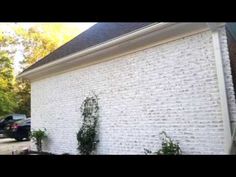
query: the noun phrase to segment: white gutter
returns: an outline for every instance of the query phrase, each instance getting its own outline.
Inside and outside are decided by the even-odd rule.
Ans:
[[[89,48],[75,53],[62,58],[58,59],[57,60],[44,65],[40,66],[36,68],[25,72],[17,76],[18,77],[22,77],[26,75],[30,74],[34,72],[42,70],[48,67],[52,66],[56,64],[62,63],[72,59],[73,58],[77,58],[99,50],[106,49],[104,48],[110,47],[129,40],[133,39],[151,32],[165,28],[175,24],[177,23],[155,23],[151,25],[137,30],[138,31],[132,31],[132,32],[116,38],[109,41],[104,42],[104,43],[93,46]]]
[[[224,23],[220,24],[221,23],[215,23],[213,24],[209,24],[209,26],[212,31],[212,35],[214,51],[216,66],[218,82],[218,84],[220,95],[221,104],[224,129],[225,151],[226,154],[230,154],[232,143],[232,137],[231,132],[229,111],[227,97],[226,86],[224,74],[223,61],[221,46],[220,41],[219,27],[225,26],[224,25]]]

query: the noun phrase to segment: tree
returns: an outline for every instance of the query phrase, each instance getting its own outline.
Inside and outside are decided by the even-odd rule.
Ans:
[[[19,113],[24,114],[28,117],[30,117],[30,106],[31,100],[30,89],[30,85],[29,81],[20,79],[17,79],[15,83],[15,100],[17,104],[17,107],[15,108],[15,112]]]
[[[1,54],[3,57],[0,62],[5,63],[3,68],[8,68],[8,72],[4,75],[8,74],[8,76],[2,79],[2,75],[0,82],[0,99],[0,115],[13,112],[25,114],[30,117],[30,86],[29,81],[20,79],[16,79],[13,73],[11,56],[14,61],[16,52],[20,47],[24,49],[22,51],[23,57],[23,61],[21,61],[21,68],[24,69],[47,55],[63,44],[71,39],[80,33],[82,31],[75,24],[49,23],[40,23],[29,26],[31,27],[26,28],[20,24],[1,24],[0,33],[0,51],[8,54],[8,56]],[[11,30],[7,32],[2,29],[7,28]],[[4,84],[9,86],[8,88],[4,87],[3,88]],[[9,76],[8,81],[6,78]],[[6,72],[6,69],[2,70]],[[1,73],[3,75],[5,74]]]
[[[13,72],[14,72],[12,60],[11,60],[6,52],[1,52],[0,50],[0,116],[2,116],[13,112],[16,107],[14,89],[14,76]]]
[[[24,55],[24,59],[21,63],[23,69],[31,65],[37,61],[41,59],[50,53],[54,51],[54,50],[80,33],[79,29],[72,25],[55,23],[53,24],[37,24],[27,29],[20,26],[16,27],[14,30],[17,37],[18,44],[23,46]],[[30,83],[26,80],[18,79],[16,82],[16,94],[17,102],[18,108],[17,106],[16,112],[23,113],[30,117]]]
[[[46,23],[39,23],[27,29],[24,28],[20,26],[17,26],[14,30],[17,37],[19,43],[23,46],[24,50],[24,60],[20,63],[24,66],[22,67],[25,68],[31,65],[37,61],[41,59],[47,55],[52,52],[60,46],[67,42],[74,37],[79,34],[81,30],[80,30],[73,25],[72,24],[52,23],[54,24]]]
[[[21,63],[23,69],[31,65],[44,57],[55,50],[57,48],[67,42],[74,37],[79,34],[81,30],[74,26],[75,25],[56,23],[52,24],[48,23],[49,24],[37,24],[27,29],[20,26],[18,26],[14,29],[18,43],[18,44],[23,46],[24,55],[24,59]],[[16,94],[17,102],[18,108],[17,106],[16,112],[23,113],[30,117],[30,85],[28,81],[19,79],[16,82]]]
[[[1,24],[0,33],[0,51],[3,52],[3,51],[7,53],[8,53],[9,57],[13,58],[16,51],[16,48],[11,46],[17,45],[18,41],[16,40],[15,35],[13,31],[6,31],[7,27],[8,28],[10,29],[11,25],[9,24],[3,24],[5,23]]]

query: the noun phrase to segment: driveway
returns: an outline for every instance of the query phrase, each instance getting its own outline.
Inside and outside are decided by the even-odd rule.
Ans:
[[[1,138],[0,136],[0,155],[11,155],[13,150],[18,152],[25,148],[29,148],[30,146],[30,141],[24,141],[18,142],[14,139],[6,138]]]

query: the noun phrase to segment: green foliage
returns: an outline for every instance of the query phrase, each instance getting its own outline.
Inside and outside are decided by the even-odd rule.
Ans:
[[[1,52],[0,50],[0,116],[4,116],[5,115],[13,112],[16,106],[15,100],[14,87],[14,80],[13,65],[12,61],[6,52]]]
[[[53,51],[57,48],[57,43],[56,43],[45,36],[43,35],[44,33],[39,29],[35,26],[32,27],[28,29],[26,29],[18,27],[16,30],[17,37],[19,38],[20,43],[23,47],[24,53],[24,57],[23,61],[21,61],[23,68],[25,68],[36,62],[38,60],[39,60]]]
[[[9,114],[15,113],[24,114],[28,117],[30,116],[30,85],[28,81],[19,79],[15,80],[13,65],[12,59],[9,56],[7,52],[1,52],[0,50],[0,116],[3,116]]]
[[[13,66],[13,62],[16,58],[16,52],[22,51],[23,55],[23,61],[20,62],[22,70],[24,69],[40,59],[44,57],[62,45],[70,40],[81,32],[77,25],[70,23],[55,23],[51,24],[47,23],[37,23],[28,28],[23,27],[21,24],[9,23],[2,23],[0,26],[0,116],[4,116],[8,114],[13,113],[25,114],[30,117],[30,85],[28,81],[15,78]],[[17,73],[17,70],[14,71]]]
[[[46,129],[43,130],[39,129],[37,130],[35,130],[31,132],[31,136],[35,142],[37,149],[38,152],[42,152],[42,140],[47,137],[46,130]]]
[[[75,26],[71,24],[56,23],[52,24],[44,23],[40,23],[33,25],[27,29],[21,26],[17,26],[14,30],[15,33],[19,42],[23,47],[24,53],[24,59],[21,63],[23,66],[23,68],[27,67],[46,56],[47,55],[62,45],[67,42],[80,33],[81,29],[75,28]]]
[[[31,103],[30,94],[30,85],[29,81],[20,79],[17,79],[15,85],[15,95],[16,93],[15,99],[17,106],[14,112],[21,114],[25,114],[28,117],[30,117],[30,101]]]
[[[6,30],[2,30],[5,28],[0,28],[0,49],[2,53],[3,51],[8,53],[8,56],[9,54],[12,58],[11,54],[14,54],[15,53],[17,49],[13,47],[14,48],[10,47],[9,49],[9,46],[12,46],[17,44],[17,41],[13,33],[5,31]],[[10,27],[10,24],[5,25],[2,23],[1,22],[0,26],[7,27],[7,26]]]
[[[154,155],[181,155],[182,153],[181,149],[178,142],[174,142],[169,136],[167,136],[166,132],[162,131],[164,132],[159,133],[162,135],[162,148],[156,152],[154,152]],[[148,150],[149,149],[144,149],[145,151],[146,156],[148,154],[152,154],[152,151]]]
[[[79,149],[81,154],[83,155],[87,155],[91,154],[91,153],[96,147],[96,143],[98,142],[94,140],[96,135],[96,131],[94,127],[90,126],[92,127],[87,127],[85,131],[85,127],[79,131],[77,135],[77,139],[79,143],[79,145],[78,149]]]
[[[97,96],[95,95],[96,96],[88,97],[86,98],[82,104],[81,109],[83,120],[83,124],[81,128],[77,134],[78,145],[78,149],[82,155],[90,155],[96,148],[97,142],[98,144],[97,135],[97,129],[96,131],[97,121],[99,116],[98,112],[99,110]]]
[[[156,153],[159,155],[180,155],[182,153],[178,142],[175,143],[169,136],[167,136],[166,132],[163,131],[161,134],[163,135],[162,140],[162,148]]]

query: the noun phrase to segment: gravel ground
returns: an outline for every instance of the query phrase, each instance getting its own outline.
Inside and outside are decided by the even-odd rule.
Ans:
[[[14,139],[6,138],[1,138],[0,136],[0,155],[11,155],[13,150],[18,152],[25,148],[30,148],[30,141],[24,141],[18,142]]]

